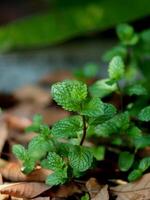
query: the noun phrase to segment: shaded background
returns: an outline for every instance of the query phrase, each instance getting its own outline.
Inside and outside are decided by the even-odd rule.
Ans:
[[[134,26],[135,30],[138,32],[149,28],[150,14],[150,0],[110,0],[84,0],[80,1],[56,0],[13,0],[4,0],[0,2],[0,87],[0,92],[10,92],[21,86],[32,83],[36,83],[42,76],[57,69],[66,69],[81,68],[85,63],[92,62],[102,65],[101,58],[104,52],[116,43],[115,27],[120,23],[127,22]],[[104,73],[104,67],[101,67],[101,73]]]

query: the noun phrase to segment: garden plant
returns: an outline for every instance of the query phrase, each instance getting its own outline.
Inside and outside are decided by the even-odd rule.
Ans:
[[[109,159],[109,162],[115,162],[116,169],[119,171],[120,177],[127,181],[131,182],[140,178],[143,174],[149,170],[150,164],[150,156],[141,156],[141,152],[150,146],[149,124],[150,118],[150,99],[149,93],[150,89],[148,76],[141,66],[147,63],[149,59],[148,54],[149,51],[147,43],[149,32],[143,32],[142,34],[136,33],[132,27],[126,24],[122,24],[117,27],[117,34],[119,38],[119,42],[117,46],[108,51],[103,57],[104,61],[108,62],[108,68],[106,78],[97,78],[99,71],[96,65],[88,65],[81,70],[75,72],[76,80],[66,80],[56,83],[51,86],[51,94],[54,101],[65,110],[70,112],[70,116],[60,120],[50,127],[43,123],[42,116],[37,114],[33,119],[33,124],[26,129],[27,132],[36,132],[37,136],[30,141],[27,147],[18,144],[13,146],[13,152],[18,159],[22,161],[22,173],[29,174],[34,170],[37,165],[53,171],[46,179],[46,184],[53,186],[81,180],[87,176],[88,172],[93,170],[98,167],[100,163]],[[89,84],[89,80],[93,78],[97,80]],[[114,161],[111,156],[115,157]],[[84,199],[90,198],[85,196]]]

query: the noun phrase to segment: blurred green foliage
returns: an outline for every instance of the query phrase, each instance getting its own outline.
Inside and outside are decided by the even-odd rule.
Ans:
[[[63,42],[76,36],[87,34],[89,32],[100,30],[104,30],[107,28],[112,27],[121,22],[129,21],[134,20],[141,17],[147,16],[150,12],[150,0],[110,0],[93,0],[73,1],[63,0],[65,1],[57,0],[46,0],[43,2],[48,2],[48,7],[47,11],[43,13],[37,14],[12,22],[7,25],[0,28],[0,51],[6,51],[14,49],[31,48],[35,48],[44,47],[49,45],[58,43]]]

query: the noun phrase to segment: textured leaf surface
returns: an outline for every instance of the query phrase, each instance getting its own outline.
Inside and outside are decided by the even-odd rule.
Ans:
[[[26,150],[22,145],[16,144],[18,145],[14,145],[12,149],[13,154],[18,158],[18,159],[23,160],[26,158],[26,153],[27,155]]]
[[[79,81],[75,80],[67,80],[62,82],[54,84],[51,89],[52,94],[53,98],[57,103],[57,104],[61,106],[65,109],[71,111],[78,111],[81,109],[80,106],[81,102],[86,99],[87,93],[87,88],[86,84],[83,83]]]
[[[15,183],[5,184],[0,186],[0,193],[3,194],[7,194],[11,196],[17,197],[30,199],[35,197],[39,195],[47,190],[51,188],[51,186],[48,186],[43,183],[33,182],[17,182],[19,183]]]
[[[80,113],[83,115],[85,115],[91,117],[97,117],[104,114],[104,105],[102,101],[98,98],[94,98],[90,99],[91,100],[85,102],[82,106],[82,109]]]
[[[73,150],[69,152],[69,161],[72,168],[77,171],[81,172],[85,171],[90,168],[93,160],[93,158],[92,154],[88,149],[80,147],[81,146],[77,146],[73,149],[71,149]]]
[[[49,152],[46,160],[43,160],[42,165],[42,167],[50,169],[55,171],[56,170],[61,169],[65,166],[65,162],[63,160],[57,153],[53,152]]]
[[[150,121],[150,106],[146,106],[148,107],[143,108],[139,114],[138,118],[142,121],[146,121],[146,122]]]
[[[125,71],[125,67],[122,59],[120,56],[117,56],[113,57],[109,64],[108,72],[109,74],[110,79],[113,79],[117,81],[121,79],[123,76]]]
[[[51,185],[55,185],[64,184],[62,183],[66,182],[67,178],[67,172],[64,168],[64,170],[58,170],[47,177],[46,182],[46,184]]]
[[[104,107],[103,111],[104,111],[103,115],[98,117],[93,117],[89,119],[89,124],[96,125],[103,123],[107,120],[111,119],[116,113],[117,111],[115,107],[111,104],[105,103],[103,103],[103,107]]]
[[[62,138],[70,138],[77,137],[80,132],[82,131],[83,127],[82,118],[79,116],[70,116],[72,117],[65,118],[55,123],[52,128],[52,133],[55,137]]]
[[[122,130],[126,130],[129,126],[129,116],[128,112],[124,112],[126,113],[122,113],[117,115],[111,119],[106,121],[106,122],[103,123],[96,126],[95,129],[96,134],[100,136],[106,137],[112,134],[112,133],[116,133],[122,131]]]

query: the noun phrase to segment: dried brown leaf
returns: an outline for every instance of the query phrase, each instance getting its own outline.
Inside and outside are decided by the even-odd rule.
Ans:
[[[43,106],[49,104],[51,101],[52,100],[50,96],[49,91],[46,90],[38,86],[32,85],[28,85],[30,86],[25,86],[21,88],[20,88],[14,92],[14,96],[19,100],[22,102],[29,102],[35,104],[37,104]]]
[[[36,197],[40,195],[46,191],[51,188],[51,186],[47,186],[47,185],[43,183],[33,182],[19,182],[17,183],[12,183],[8,184],[0,185],[0,192],[1,194],[5,194],[16,197],[21,198],[32,198]]]
[[[118,186],[110,188],[112,194],[117,196],[117,200],[150,200],[150,173],[146,174],[142,177],[142,178],[137,181],[123,185]]]
[[[102,187],[97,181],[96,178],[90,178],[86,183],[86,187],[89,193],[91,198],[94,198],[98,192],[99,192]]]
[[[64,70],[60,70],[58,71],[59,70],[55,71],[46,75],[39,81],[41,84],[48,85],[56,82],[63,81],[65,79],[73,79],[73,77],[71,73],[67,70],[68,71]]]
[[[34,181],[43,182],[45,181],[47,176],[52,173],[54,173],[51,170],[40,168],[35,169],[33,172],[28,175],[23,174],[21,171],[21,167],[19,163],[9,163],[4,167],[0,168],[0,172],[3,178],[4,178],[11,181],[15,182],[20,181],[18,182],[23,181]]]
[[[53,189],[52,187],[52,189],[48,191],[48,193],[50,197],[63,198],[67,198],[73,195],[74,194],[78,193],[78,194],[82,193],[82,187],[74,183],[70,183],[68,184],[62,185],[57,188]]]
[[[36,105],[31,104],[27,103],[23,103],[14,108],[9,110],[7,113],[17,117],[24,118],[26,118],[32,120],[33,116],[38,113],[39,115],[40,113],[43,117],[44,123],[51,125],[55,122],[63,118],[68,116],[70,114],[66,111],[65,111],[62,109],[54,107],[43,108]]]
[[[29,119],[25,117],[16,116],[11,114],[6,114],[5,116],[5,120],[8,125],[9,128],[15,129],[20,131],[24,131],[24,129],[32,124],[32,121]]]
[[[109,200],[108,186],[109,185],[105,185],[98,193],[94,198],[91,198],[91,200]]]

